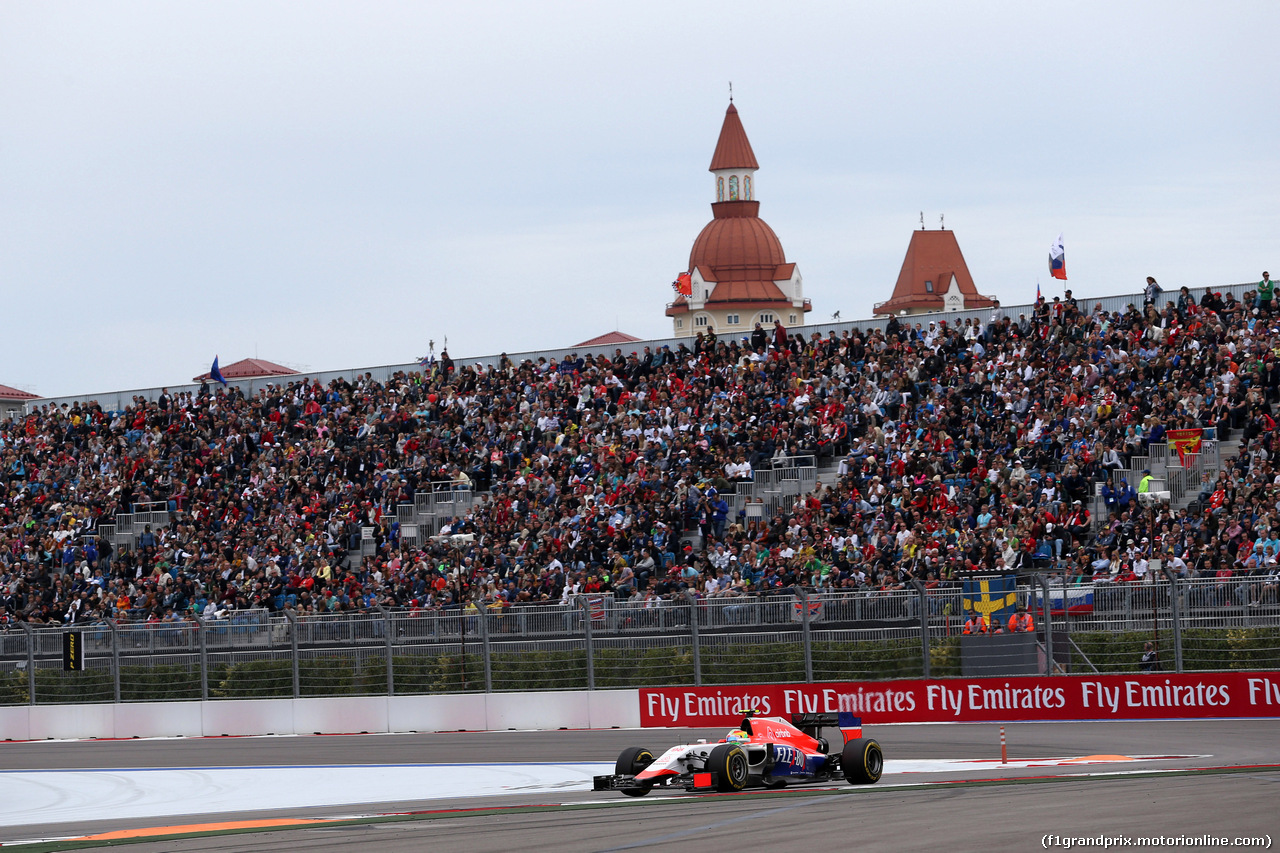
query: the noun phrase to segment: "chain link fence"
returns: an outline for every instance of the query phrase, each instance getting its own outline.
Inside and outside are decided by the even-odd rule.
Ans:
[[[265,611],[238,611],[223,619],[145,623],[98,623],[68,627],[10,626],[0,634],[0,705],[561,690],[952,677],[974,672],[965,666],[964,596],[954,589],[920,589],[622,602],[610,596],[583,596],[570,605],[428,611],[392,611],[310,616],[274,615]],[[1064,589],[1037,578],[1016,593],[1034,617],[1035,670],[1043,674],[1280,669],[1280,584],[1272,577],[1177,580],[1167,576],[1157,582],[1092,584]],[[65,670],[64,634],[75,633],[80,669]]]

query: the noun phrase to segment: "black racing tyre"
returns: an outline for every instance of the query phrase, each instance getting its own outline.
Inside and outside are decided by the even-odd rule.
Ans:
[[[713,749],[704,767],[707,771],[716,773],[718,777],[718,790],[722,792],[733,792],[742,790],[746,786],[749,776],[749,764],[746,752],[737,744],[721,744]]]
[[[622,751],[615,765],[615,774],[633,776],[639,773],[654,761],[654,757],[651,751],[646,748],[638,747],[631,747]],[[652,787],[652,782],[646,782],[631,788],[621,789],[622,793],[627,796],[638,797],[648,794]]]
[[[841,767],[847,781],[851,784],[875,784],[881,778],[884,763],[882,750],[874,739],[855,739],[849,741],[844,745],[841,756]]]

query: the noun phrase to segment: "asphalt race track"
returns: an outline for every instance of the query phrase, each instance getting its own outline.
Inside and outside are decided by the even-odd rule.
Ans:
[[[83,849],[109,843],[66,839],[151,827],[190,827],[191,837],[129,842],[129,851],[493,850],[732,850],[876,847],[887,850],[1042,850],[1042,836],[1264,836],[1280,842],[1280,720],[1008,724],[1008,765],[1000,765],[999,726],[986,724],[867,727],[865,734],[883,745],[888,767],[880,785],[857,788],[847,785],[697,796],[659,791],[639,800],[581,789],[591,765],[611,764],[623,747],[638,744],[656,749],[702,737],[719,739],[721,730],[574,731],[0,743],[0,847],[20,841],[63,839],[13,848],[21,850]],[[174,794],[164,816],[149,815],[147,792],[132,787],[145,768],[178,774],[200,790],[280,777],[293,787],[257,798],[264,806],[214,814]],[[68,809],[83,778],[111,785],[117,807]],[[398,773],[418,774],[436,787],[426,798],[413,785],[388,797],[351,779],[395,781]],[[272,831],[209,825],[273,819],[293,825]],[[49,790],[24,800],[34,777],[21,771],[53,771]],[[474,771],[505,782],[480,792],[464,780]],[[526,786],[504,783],[527,775],[536,781]],[[287,800],[325,805],[267,806]],[[132,807],[146,816],[118,818]],[[302,819],[345,819],[297,825]],[[1187,849],[1221,849],[1214,843]],[[1087,763],[1061,761],[1096,756]],[[13,806],[29,800],[40,807]]]

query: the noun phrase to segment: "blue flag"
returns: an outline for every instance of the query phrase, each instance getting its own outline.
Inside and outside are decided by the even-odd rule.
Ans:
[[[210,372],[210,378],[226,386],[227,383],[220,370],[218,357],[215,355]]]

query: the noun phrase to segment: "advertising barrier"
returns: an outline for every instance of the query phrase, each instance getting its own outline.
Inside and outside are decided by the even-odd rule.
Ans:
[[[868,682],[639,689],[641,727],[714,727],[736,725],[745,710],[754,709],[764,716],[788,716],[793,713],[856,713],[867,724],[926,722],[975,722],[1280,717],[1280,672],[1225,672],[1185,674],[1141,673],[1114,675],[994,678]]]

